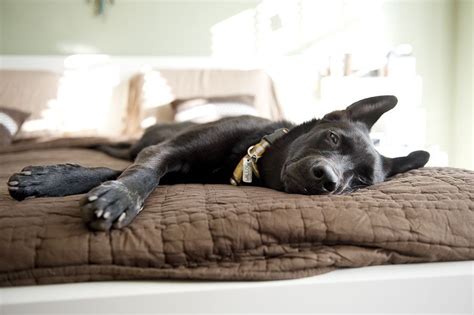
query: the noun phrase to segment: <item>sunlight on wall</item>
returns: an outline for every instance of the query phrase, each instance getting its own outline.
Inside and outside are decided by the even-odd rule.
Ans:
[[[146,128],[156,123],[160,112],[160,108],[167,110],[164,106],[170,104],[175,98],[172,89],[165,78],[161,75],[160,71],[152,69],[152,66],[144,66],[141,70],[144,80],[142,90],[142,96],[139,117],[140,121],[140,125],[142,128]]]
[[[300,30],[301,10],[300,12],[301,1],[272,1],[264,0],[257,6],[256,25],[258,54],[262,56],[276,56],[284,54],[297,47],[301,41]]]
[[[212,42],[212,55],[229,57],[236,56],[260,56],[264,57],[281,56],[288,54],[300,53],[316,45],[320,54],[326,54],[330,51],[364,50],[369,51],[384,44],[383,39],[383,30],[381,20],[383,16],[381,12],[382,2],[373,0],[363,0],[355,2],[340,0],[327,1],[321,0],[297,0],[293,1],[279,0],[264,0],[253,9],[249,9],[242,12],[218,23],[211,28]]]
[[[73,41],[63,40],[59,42],[58,42],[56,46],[57,46],[57,50],[63,54],[69,54],[73,53],[79,55],[92,55],[97,54],[99,53],[99,49],[93,46],[85,44],[78,43],[77,41]]]
[[[381,119],[373,132],[381,144],[380,149],[390,155],[399,155],[413,149],[428,148],[433,153],[432,158],[436,165],[448,164],[447,156],[438,146],[426,143],[427,133],[427,111],[422,100],[423,80],[416,72],[416,60],[411,43],[391,42],[386,29],[386,15],[384,11],[384,1],[370,0],[354,1],[328,0],[263,0],[252,10],[248,10],[218,23],[212,28],[213,56],[247,56],[253,51],[275,82],[278,98],[282,105],[285,118],[298,123],[314,117],[321,117],[327,112],[344,107],[359,99],[376,95],[393,94],[399,98],[397,109]],[[400,122],[404,122],[411,127],[400,129]]]
[[[149,66],[144,66],[141,71],[144,75],[143,92],[143,105],[145,109],[154,108],[168,104],[174,100],[174,96],[172,90],[167,81],[161,74],[159,70],[154,70]]]
[[[213,41],[213,56],[229,58],[229,62],[233,61],[232,56],[247,57],[253,52],[253,57],[259,57],[265,68],[275,81],[278,96],[282,104],[285,117],[296,122],[301,122],[314,115],[323,114],[322,110],[328,110],[327,106],[323,106],[318,89],[321,70],[331,64],[333,75],[338,65],[348,52],[352,55],[352,68],[359,69],[362,74],[378,68],[382,68],[386,60],[386,55],[390,48],[384,36],[382,6],[382,2],[371,0],[353,2],[340,0],[327,1],[323,0],[263,0],[252,10],[247,10],[218,23],[211,29]],[[341,104],[339,99],[330,100],[327,98],[323,101],[333,101],[332,106]],[[343,68],[339,67],[342,76]]]
[[[348,52],[352,55],[352,66],[363,73],[382,67],[386,61],[386,55],[390,48],[384,35],[382,7],[383,2],[372,0],[353,1],[335,0],[331,1],[321,0],[262,0],[254,10],[249,9],[216,24],[211,30],[213,42],[213,56],[227,58],[232,63],[232,56],[245,57],[260,57],[264,66],[276,83],[278,96],[282,103],[285,117],[296,122],[307,120],[310,115],[321,114],[321,102],[318,89],[321,70],[331,63],[333,71]]]
[[[68,133],[72,133],[87,130],[100,130],[104,121],[107,121],[107,114],[113,104],[111,104],[113,89],[119,82],[119,67],[109,63],[109,57],[105,55],[74,55],[65,59],[65,71],[61,83],[58,94],[57,106],[62,116],[62,124],[61,129]]]
[[[25,127],[25,131],[42,130],[50,130],[63,135],[94,135],[104,130],[109,112],[113,108],[112,100],[113,88],[119,84],[119,67],[109,63],[109,56],[105,55],[89,55],[72,55],[66,58],[64,62],[64,73],[60,80],[58,89],[57,98],[49,101],[48,106],[41,114],[42,118],[38,120],[33,121]]]

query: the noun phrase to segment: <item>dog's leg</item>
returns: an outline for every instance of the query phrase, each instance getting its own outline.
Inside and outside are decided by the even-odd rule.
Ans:
[[[113,170],[108,168],[101,167],[93,168],[88,168],[75,164],[57,164],[59,165],[36,166],[30,166],[23,168],[21,172],[16,173],[11,176],[7,182],[10,195],[17,200],[22,200],[29,197],[51,197],[71,195],[84,193],[108,180],[116,179],[120,175],[122,171]]]
[[[121,228],[131,223],[136,216],[142,209],[145,200],[148,196],[156,187],[161,179],[165,174],[179,169],[179,162],[180,158],[176,155],[166,153],[166,147],[162,145],[146,147],[137,157],[134,164],[125,170],[117,180],[108,181],[93,189],[81,200],[81,211],[83,218],[90,228],[97,230],[109,230],[112,226],[116,228]]]
[[[241,123],[241,119],[229,120],[224,120],[211,124],[195,126],[167,141],[144,148],[138,155],[134,163],[123,172],[117,180],[106,182],[90,191],[83,199],[81,203],[81,212],[85,221],[90,228],[98,230],[108,230],[112,227],[121,228],[131,223],[142,208],[145,200],[158,185],[162,177],[169,173],[179,174],[184,176],[193,168],[204,168],[210,165],[219,165],[233,154],[234,146],[241,138],[250,139],[248,143],[253,143],[262,137],[255,134],[255,128],[259,128],[266,120],[255,118]],[[238,151],[239,158],[242,152]]]

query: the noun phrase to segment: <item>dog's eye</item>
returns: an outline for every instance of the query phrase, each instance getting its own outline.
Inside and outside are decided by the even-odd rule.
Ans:
[[[328,135],[328,136],[330,140],[333,144],[338,144],[339,140],[339,139],[338,135],[331,131],[330,131]]]

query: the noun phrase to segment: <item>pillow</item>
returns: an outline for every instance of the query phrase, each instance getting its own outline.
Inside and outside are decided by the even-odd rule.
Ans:
[[[172,102],[171,105],[175,113],[174,120],[178,122],[189,121],[201,123],[204,123],[217,120],[224,117],[247,115],[258,115],[257,111],[254,106],[254,97],[249,95],[238,95],[236,96],[210,97],[199,97],[181,100],[179,99]]]
[[[12,142],[13,138],[19,131],[23,123],[30,114],[22,111],[4,107],[0,107],[0,146],[8,145]]]

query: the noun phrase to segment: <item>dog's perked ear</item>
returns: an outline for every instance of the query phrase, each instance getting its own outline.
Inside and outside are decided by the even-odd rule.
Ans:
[[[344,110],[332,112],[324,116],[323,120],[349,120],[361,122],[365,124],[368,130],[370,130],[377,120],[386,112],[394,108],[398,101],[396,97],[392,95],[385,95],[383,96],[379,96],[363,99],[352,104]]]
[[[428,162],[430,155],[428,152],[420,150],[421,151],[415,151],[404,157],[392,158],[382,157],[384,173],[385,173],[386,177],[390,177],[399,173],[402,173],[410,170],[419,168],[424,166]]]

